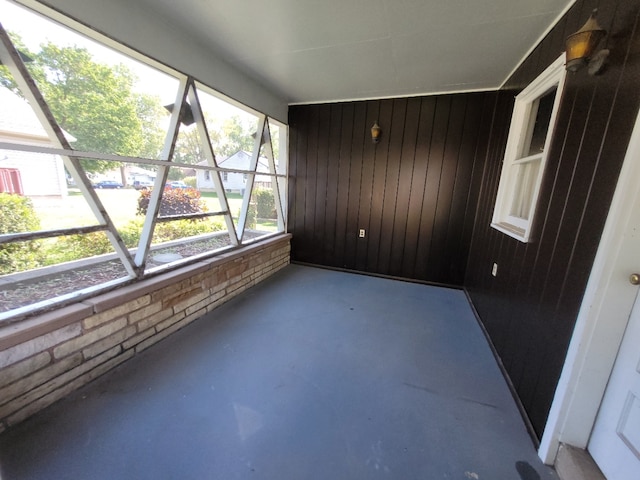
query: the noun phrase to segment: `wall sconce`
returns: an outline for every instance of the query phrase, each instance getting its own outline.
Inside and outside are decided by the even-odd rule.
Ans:
[[[181,122],[184,126],[189,126],[196,122],[195,121],[192,110],[188,102],[185,107],[184,113]],[[173,104],[163,106],[167,110],[172,113],[174,108],[174,104]]]
[[[595,76],[602,68],[609,54],[609,50],[603,49],[595,53],[597,48],[601,41],[606,35],[606,31],[601,28],[596,18],[597,9],[594,9],[590,17],[581,29],[567,37],[566,42],[566,70],[576,72],[588,64],[588,73]]]
[[[380,126],[378,125],[376,121],[372,127],[371,130],[371,135],[372,141],[375,145],[376,144],[378,143],[380,139],[382,134],[382,130]]]

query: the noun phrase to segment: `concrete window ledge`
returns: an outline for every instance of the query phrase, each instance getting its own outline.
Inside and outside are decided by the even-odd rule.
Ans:
[[[0,432],[28,417],[205,314],[289,264],[291,234],[282,234],[250,245],[246,247],[189,265],[79,302],[56,310],[38,315],[0,328]]]

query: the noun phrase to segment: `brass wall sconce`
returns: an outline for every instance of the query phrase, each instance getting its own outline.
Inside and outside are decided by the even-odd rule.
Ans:
[[[375,145],[376,144],[378,143],[380,139],[382,134],[382,130],[380,126],[378,125],[376,121],[372,127],[371,130],[371,135],[372,141]]]
[[[596,18],[597,9],[594,9],[590,17],[581,29],[567,37],[566,42],[566,70],[572,72],[576,72],[587,65],[589,74],[594,75],[600,72],[609,54],[609,49],[601,49],[596,52],[597,48],[606,35],[606,31],[601,28]]]

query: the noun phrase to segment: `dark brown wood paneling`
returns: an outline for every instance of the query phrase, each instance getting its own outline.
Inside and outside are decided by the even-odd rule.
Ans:
[[[359,103],[355,105],[355,114],[352,139],[351,152],[349,160],[349,185],[348,200],[347,204],[340,206],[345,210],[346,218],[345,257],[342,267],[349,269],[355,269],[358,249],[362,248],[359,244],[359,239],[357,236],[358,228],[358,221],[360,209],[360,197],[361,181],[363,169],[363,159],[365,151],[367,147],[365,135],[365,126],[367,111],[367,105],[363,103]],[[310,259],[311,263],[323,264],[316,259]]]
[[[495,95],[480,93],[290,107],[291,146],[290,151],[290,230],[293,234],[292,259],[297,261],[451,285],[461,285],[467,260],[473,221],[469,206],[475,207],[477,199],[470,196],[473,169],[478,155],[479,132],[486,112],[486,97]],[[377,121],[384,131],[379,144],[372,144],[369,128]],[[360,229],[367,231],[364,239],[357,236]]]
[[[406,115],[404,120],[403,137],[400,154],[400,167],[398,179],[397,196],[394,208],[394,221],[392,232],[389,272],[391,276],[406,276],[406,272],[403,272],[403,261],[406,253],[405,246],[408,235],[408,230],[410,203],[412,192],[412,180],[415,172],[417,139],[421,108],[421,99],[417,98],[407,100]]]
[[[575,321],[640,102],[640,35],[638,31],[639,2],[635,0],[601,1],[585,0],[577,2],[512,76],[499,94],[489,139],[488,155],[483,158],[476,155],[476,162],[484,162],[483,168],[475,168],[471,184],[481,184],[470,252],[465,278],[465,284],[537,433],[542,433],[572,333]],[[568,76],[542,185],[532,241],[524,244],[489,228],[499,178],[513,97],[562,52],[564,38],[582,26],[595,6],[599,7],[598,21],[609,31],[610,62],[607,70],[599,76],[589,76],[585,70]],[[498,275],[495,279],[490,273],[493,262],[498,263]]]
[[[420,100],[420,115],[418,120],[416,144],[414,153],[413,170],[411,180],[411,188],[408,207],[407,222],[401,272],[408,278],[416,278],[415,267],[419,243],[420,228],[425,195],[425,187],[431,138],[430,133],[433,127],[436,97],[425,97]]]
[[[335,258],[326,260],[326,265],[337,267],[343,267],[345,264],[346,253],[347,219],[345,213],[345,205],[347,205],[349,200],[349,178],[351,163],[350,163],[354,123],[354,104],[350,103],[341,107],[342,119],[339,142],[340,146],[339,157],[338,177],[337,179],[338,189],[336,207]],[[292,173],[291,178],[295,180],[297,177]],[[304,116],[304,112],[299,112],[300,116]],[[304,156],[302,156],[300,161],[304,161]],[[299,258],[306,258],[302,254]]]
[[[464,283],[538,435],[542,433],[630,135],[640,105],[640,34],[638,30],[638,0],[597,1],[579,0],[508,80],[501,92],[441,96],[291,107],[290,112],[290,225],[293,260],[452,285]],[[568,77],[542,187],[532,241],[524,244],[490,228],[515,95],[548,66],[563,50],[564,38],[581,26],[597,5],[601,24],[610,32],[608,39],[611,55],[607,71],[595,78],[582,71]],[[376,119],[383,128],[382,141],[372,145],[369,130]],[[497,277],[490,276],[493,262],[499,264]],[[367,229],[366,238],[358,238],[359,228]]]
[[[379,273],[391,274],[390,259],[392,251],[392,241],[396,220],[398,193],[398,186],[403,140],[404,139],[407,99],[398,99],[393,102],[391,121],[389,128],[389,144],[387,154],[386,171],[384,177],[384,190],[382,198],[381,222],[379,247],[376,266],[370,265]]]

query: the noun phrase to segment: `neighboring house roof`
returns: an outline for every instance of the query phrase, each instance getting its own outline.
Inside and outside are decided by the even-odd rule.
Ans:
[[[251,154],[241,150],[218,162],[218,167],[235,170],[249,170],[251,158]],[[260,157],[258,160],[257,172],[269,174],[268,160],[266,157]],[[198,163],[197,165],[209,165],[206,160]]]
[[[0,104],[2,107],[0,110],[0,132],[13,137],[28,137],[37,141],[45,141],[50,144],[50,139],[35,113],[27,101],[21,98],[7,88],[0,87]],[[77,140],[67,132],[63,130],[63,132],[68,141],[73,142]]]
[[[132,175],[143,175],[155,178],[157,174],[153,171],[145,169],[135,166],[127,166],[127,172]]]

